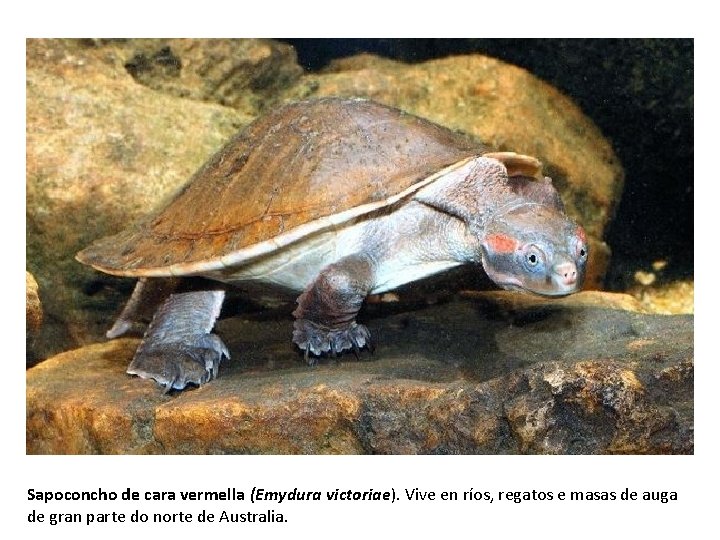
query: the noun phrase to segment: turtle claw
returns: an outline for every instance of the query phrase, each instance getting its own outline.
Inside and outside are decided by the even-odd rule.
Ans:
[[[375,345],[367,328],[362,325],[360,329],[362,333],[363,345],[367,346],[368,349],[372,356],[375,352]]]
[[[181,390],[190,384],[199,386],[217,377],[220,364],[223,358],[229,358],[230,354],[226,346],[216,334],[206,334],[200,338],[194,346],[189,346],[183,343],[173,343],[163,346],[143,348],[139,349],[128,368],[126,373],[146,378],[154,379],[163,389],[165,393],[175,390]]]
[[[360,361],[360,349],[356,341],[354,339],[353,341],[353,353],[356,359],[356,360]]]
[[[220,363],[224,357],[229,359],[230,355],[229,351],[220,337],[215,334],[205,334],[198,342],[197,347],[203,350],[203,356],[205,363],[205,369],[211,375],[208,380],[216,378],[218,374]]]
[[[297,319],[294,324],[293,341],[304,353],[304,357],[308,365],[314,365],[317,361],[315,357],[328,353],[334,358],[346,350],[351,350],[359,360],[359,351],[366,346],[371,347],[370,338],[370,333],[364,325],[353,322],[343,328],[337,329],[331,329],[305,319]]]
[[[313,366],[317,364],[317,358],[313,356],[310,356],[310,344],[311,343],[307,342],[304,348],[304,359],[307,365],[309,366]]]

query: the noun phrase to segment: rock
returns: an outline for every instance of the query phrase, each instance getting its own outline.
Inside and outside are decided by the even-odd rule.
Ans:
[[[42,307],[38,292],[38,286],[36,281],[32,274],[26,271],[26,332],[29,337],[37,333],[41,326],[43,317]]]
[[[404,65],[403,62],[399,62],[395,60],[372,54],[364,53],[338,58],[331,60],[328,64],[321,72],[325,74],[330,73],[336,73],[348,71],[354,71],[366,69],[377,69],[381,67],[392,69],[397,69],[398,66]]]
[[[154,39],[150,40],[132,40],[126,51],[133,51],[124,65],[138,82],[165,93],[205,101],[212,101],[257,115],[273,104],[280,92],[295,83],[304,72],[297,62],[297,56],[293,47],[273,40],[250,39]]]
[[[102,276],[74,260],[74,254],[95,239],[121,230],[138,217],[144,215],[186,182],[196,169],[236,131],[250,121],[250,117],[219,105],[184,99],[159,93],[137,83],[122,65],[122,58],[115,48],[87,47],[74,40],[27,40],[27,263],[46,295],[43,300],[48,319],[36,343],[39,358],[96,339],[104,333],[105,326],[133,283]]]
[[[685,280],[659,284],[651,283],[650,286],[637,285],[629,291],[634,296],[647,312],[669,315],[678,314],[690,314],[694,313],[694,281],[690,280]]]
[[[289,311],[261,312],[221,320],[217,329],[229,345],[233,359],[222,366],[220,378],[203,387],[167,396],[151,381],[128,377],[124,372],[139,340],[121,339],[62,353],[27,372],[27,453],[261,453],[282,454],[365,453],[504,454],[693,453],[693,316],[663,316],[623,310],[629,299],[606,293],[581,293],[558,302],[550,300],[523,302],[524,295],[516,295],[511,308],[493,295],[412,308],[397,302],[368,305],[364,321],[377,338],[378,348],[373,358],[324,360],[315,368],[308,368],[290,342],[291,322]]]
[[[488,305],[492,304],[508,311],[548,305],[576,307],[580,306],[622,310],[639,313],[648,313],[645,307],[634,297],[628,294],[616,293],[610,294],[599,291],[585,291],[580,295],[561,297],[552,300],[551,305],[546,298],[529,294],[520,294],[509,291],[460,291],[460,295]]]
[[[286,92],[284,98],[288,101],[314,96],[338,95],[367,97],[429,119],[447,127],[471,134],[492,147],[538,156],[545,164],[547,173],[553,178],[561,193],[568,212],[585,226],[591,241],[591,257],[587,280],[588,287],[598,289],[608,263],[609,250],[603,241],[605,230],[619,200],[623,185],[623,170],[610,145],[590,119],[586,117],[574,103],[554,88],[522,69],[482,55],[457,56],[415,64],[406,64],[368,55],[334,61],[325,73],[304,75],[300,83]]]

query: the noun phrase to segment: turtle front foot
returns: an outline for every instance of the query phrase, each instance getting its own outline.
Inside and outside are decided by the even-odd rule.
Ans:
[[[219,367],[222,359],[230,357],[229,351],[221,339],[216,334],[206,334],[200,338],[193,347],[183,343],[160,344],[163,346],[140,348],[127,369],[127,373],[145,378],[152,378],[160,384],[166,393],[173,389],[181,390],[190,384],[201,385],[217,377]]]
[[[305,359],[309,366],[317,363],[317,356],[328,353],[334,357],[346,350],[352,350],[358,359],[360,350],[366,346],[372,353],[374,349],[370,337],[370,333],[366,327],[353,321],[344,328],[334,329],[323,326],[305,319],[296,319],[294,323],[293,341],[304,353]]]

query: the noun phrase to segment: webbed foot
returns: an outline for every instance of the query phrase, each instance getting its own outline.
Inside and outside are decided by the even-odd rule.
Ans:
[[[204,334],[194,346],[183,343],[162,344],[154,347],[140,347],[128,368],[127,373],[153,379],[161,385],[166,393],[173,389],[181,390],[189,384],[201,385],[217,377],[220,364],[223,358],[229,358],[230,354],[226,346],[216,334]]]
[[[342,329],[331,329],[305,319],[296,319],[294,323],[293,342],[303,351],[306,362],[310,365],[314,365],[317,361],[316,357],[329,352],[333,357],[345,350],[353,350],[354,354],[359,358],[360,349],[367,346],[372,353],[374,349],[370,338],[370,333],[366,327],[353,321]]]

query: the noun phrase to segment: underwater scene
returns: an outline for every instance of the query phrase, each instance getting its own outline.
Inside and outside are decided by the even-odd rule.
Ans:
[[[694,453],[693,39],[27,39],[26,44],[26,450],[27,454],[688,454]]]

